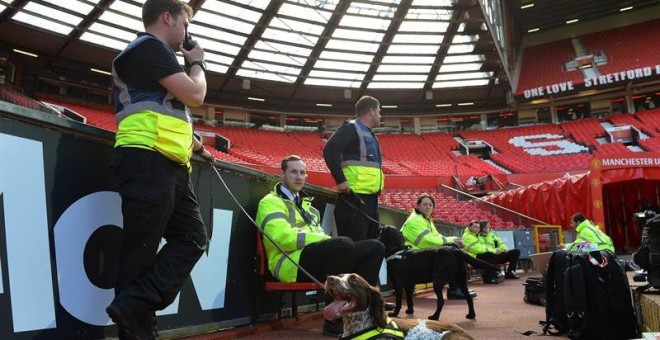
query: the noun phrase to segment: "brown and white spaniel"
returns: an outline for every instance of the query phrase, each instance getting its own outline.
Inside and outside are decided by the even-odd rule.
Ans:
[[[367,329],[374,329],[379,330],[395,328],[403,332],[406,339],[424,340],[428,339],[459,340],[469,340],[473,339],[465,330],[452,323],[431,320],[409,319],[396,319],[388,320],[385,313],[383,300],[378,289],[372,286],[359,275],[351,273],[337,276],[328,276],[326,283],[326,291],[335,300],[323,310],[325,319],[334,320],[341,317],[343,321],[344,331],[340,339],[350,339],[358,335],[363,339]],[[384,338],[377,332],[371,331],[375,338]]]

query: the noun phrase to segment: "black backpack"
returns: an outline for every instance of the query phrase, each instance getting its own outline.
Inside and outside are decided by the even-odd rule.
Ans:
[[[645,287],[638,288],[638,291],[642,292],[651,287],[660,289],[660,215],[648,210],[648,212],[643,213],[643,226],[641,244],[638,250],[633,255],[634,262],[642,268],[647,271],[647,280],[649,284]]]
[[[546,277],[546,303],[545,308],[546,318],[543,329],[544,334],[548,333],[555,335],[565,333],[569,330],[565,304],[564,299],[564,276],[568,265],[567,252],[564,250],[557,250],[552,255],[549,262]],[[550,331],[553,326],[556,331]]]
[[[578,339],[619,340],[637,338],[637,323],[633,308],[630,289],[627,277],[616,261],[616,257],[608,252],[593,251],[587,254],[569,254],[568,259],[568,268],[565,275],[565,300],[569,329],[569,339]]]

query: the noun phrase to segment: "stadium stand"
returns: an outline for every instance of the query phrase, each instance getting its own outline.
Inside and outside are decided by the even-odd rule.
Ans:
[[[660,109],[656,109],[654,110],[637,112],[634,116],[640,121],[642,122],[643,130],[647,134],[652,137],[656,137],[660,136]]]
[[[459,201],[449,196],[443,194],[437,191],[429,190],[396,189],[394,190],[385,190],[381,195],[379,199],[379,203],[387,205],[407,211],[410,211],[415,208],[418,197],[423,193],[427,193],[434,197],[436,207],[433,213],[432,217],[437,220],[462,225],[467,225],[470,220],[478,219],[490,221],[492,227],[498,229],[509,228],[513,228],[514,224],[508,221],[504,221],[499,217],[475,207],[470,202],[464,201]]]
[[[566,71],[563,65],[576,57],[570,39],[562,40],[540,45],[527,47],[524,51],[523,61],[517,88],[520,95],[524,89],[529,89],[548,84],[552,84],[569,81],[573,81],[575,84],[584,82],[580,71]],[[548,67],[548,65],[553,65],[553,67]]]
[[[50,98],[44,98],[42,101],[65,107],[85,117],[87,124],[111,131],[116,132],[117,129],[114,112],[110,106],[103,108],[97,105],[96,107],[67,102],[62,101]]]
[[[607,63],[598,67],[601,74],[606,74],[643,67],[653,66],[657,64],[657,57],[660,52],[657,46],[651,43],[660,33],[660,20],[654,20],[641,23],[585,35],[580,38],[589,52],[603,52],[607,57]]]
[[[561,129],[566,133],[570,134],[574,140],[587,146],[596,146],[600,144],[595,139],[605,137],[605,130],[597,118],[588,118],[586,119],[562,122],[560,125]]]

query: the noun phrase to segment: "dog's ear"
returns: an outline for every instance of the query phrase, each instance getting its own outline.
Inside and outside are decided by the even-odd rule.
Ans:
[[[370,287],[370,294],[369,313],[373,321],[378,327],[382,328],[386,328],[387,324],[384,307],[384,302],[381,295],[379,290],[374,287]]]

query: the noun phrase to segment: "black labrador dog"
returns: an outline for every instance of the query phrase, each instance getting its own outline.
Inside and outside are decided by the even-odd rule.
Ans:
[[[468,313],[465,318],[472,319],[476,317],[472,298],[468,291],[466,262],[477,268],[497,270],[492,264],[472,257],[458,248],[449,246],[412,251],[405,244],[405,240],[400,230],[392,226],[382,226],[379,240],[385,245],[385,256],[387,260],[388,275],[394,287],[396,301],[394,311],[390,312],[389,316],[397,316],[400,312],[402,301],[402,289],[405,289],[407,304],[406,314],[413,314],[413,292],[415,284],[432,282],[437,298],[437,305],[435,313],[429,316],[429,320],[438,320],[444,304],[442,290],[445,285],[453,281],[466,298],[468,306]]]

